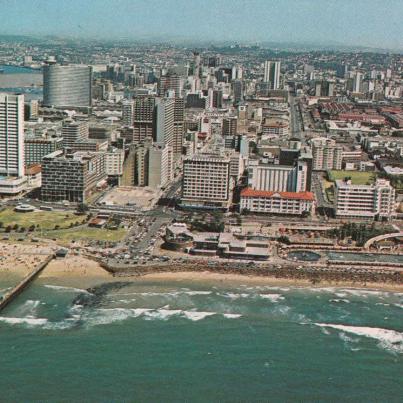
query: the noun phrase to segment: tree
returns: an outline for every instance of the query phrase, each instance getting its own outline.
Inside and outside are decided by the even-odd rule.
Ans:
[[[291,243],[289,238],[286,236],[283,235],[279,237],[278,240],[279,242],[289,245]]]
[[[5,228],[5,232],[7,233],[10,233],[12,229],[11,225],[9,225]]]
[[[79,203],[77,207],[77,211],[80,213],[86,213],[89,209],[88,205],[84,203]]]

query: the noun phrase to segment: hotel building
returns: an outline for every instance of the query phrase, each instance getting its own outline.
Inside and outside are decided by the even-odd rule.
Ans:
[[[250,188],[242,189],[240,200],[240,211],[243,212],[247,211],[257,213],[281,214],[286,215],[301,215],[304,213],[314,213],[315,207],[315,201],[313,193],[309,192],[279,192],[254,190]]]
[[[188,207],[193,207],[227,209],[231,200],[230,183],[230,158],[227,156],[222,156],[215,154],[197,154],[190,158],[185,159],[183,165],[183,176],[181,205]]]
[[[350,180],[337,180],[336,183],[334,207],[336,217],[342,217],[376,219],[376,218],[389,220],[395,216],[395,189],[391,186],[389,181],[384,179],[377,179],[375,183],[371,185],[353,185]]]

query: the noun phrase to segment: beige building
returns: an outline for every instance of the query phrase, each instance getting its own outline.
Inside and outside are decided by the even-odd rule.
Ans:
[[[342,169],[343,151],[343,147],[336,145],[336,142],[332,139],[330,139],[323,137],[311,139],[312,152],[313,160],[313,165],[312,169],[315,170],[325,171],[326,170],[338,170]]]

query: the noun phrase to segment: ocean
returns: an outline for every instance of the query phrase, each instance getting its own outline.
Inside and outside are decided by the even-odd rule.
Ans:
[[[236,402],[333,401],[400,402],[403,390],[403,294],[347,288],[305,288],[188,281],[123,281],[103,284],[88,290],[56,285],[45,279],[39,279],[2,312],[0,318],[0,402],[38,401],[63,402]],[[0,283],[0,294],[15,282],[10,279]]]

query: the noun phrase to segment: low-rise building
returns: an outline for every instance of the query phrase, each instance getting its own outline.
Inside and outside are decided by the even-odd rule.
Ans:
[[[312,214],[315,210],[315,199],[313,193],[309,192],[285,192],[263,191],[247,188],[242,190],[240,198],[240,208],[241,212],[267,213],[271,214],[290,215],[295,215]]]

